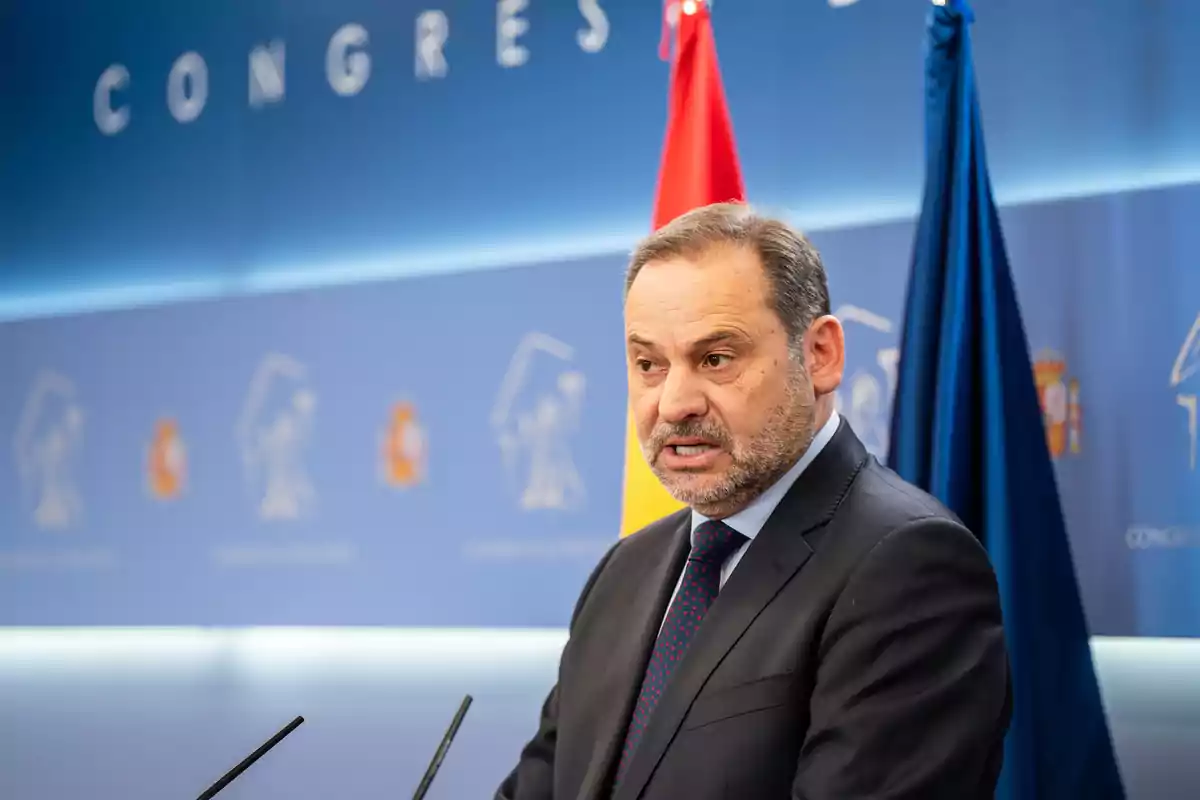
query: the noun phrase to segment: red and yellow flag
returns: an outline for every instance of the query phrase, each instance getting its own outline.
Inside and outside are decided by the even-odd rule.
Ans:
[[[678,4],[678,19],[674,29],[675,45],[671,72],[668,122],[654,210],[653,227],[657,229],[689,210],[718,202],[746,200],[719,68],[709,9],[703,0],[684,0]],[[660,485],[642,456],[631,414],[627,427],[621,536],[627,535],[682,507]]]

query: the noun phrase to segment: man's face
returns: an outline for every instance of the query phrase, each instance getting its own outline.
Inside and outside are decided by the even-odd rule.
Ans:
[[[798,359],[790,353],[787,329],[770,304],[770,285],[755,252],[723,245],[694,258],[674,258],[645,265],[628,291],[625,308],[630,397],[640,443],[646,460],[666,489],[678,500],[713,518],[738,512],[776,480],[793,464],[811,442],[817,423],[828,416],[826,397],[841,379],[841,327],[830,316],[819,320],[805,337],[804,354]],[[829,323],[835,328],[834,349],[820,350],[830,342]]]

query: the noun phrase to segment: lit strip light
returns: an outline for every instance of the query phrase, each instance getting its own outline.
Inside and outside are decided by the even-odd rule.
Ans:
[[[336,666],[349,669],[406,664],[418,668],[440,668],[452,663],[469,663],[478,669],[481,653],[511,669],[522,669],[556,660],[567,639],[566,629],[327,627],[256,627],[234,628],[180,627],[0,627],[0,669],[55,667],[64,670],[92,671],[105,667],[157,669],[170,665],[236,664],[250,669],[310,669]],[[1200,638],[1092,637],[1092,649],[1098,659],[1122,669],[1153,662],[1160,669],[1196,669],[1200,662]]]
[[[69,675],[204,672],[210,669],[232,667],[242,675],[300,673],[393,674],[399,677],[435,674],[442,677],[488,670],[490,675],[513,676],[555,665],[567,637],[566,629],[467,629],[352,627],[257,627],[235,628],[165,627],[131,628],[86,627],[0,628],[0,674]]]
[[[0,322],[87,312],[132,308],[214,298],[349,285],[363,282],[483,270],[610,255],[627,251],[647,230],[626,221],[607,233],[556,231],[551,237],[533,233],[521,241],[477,243],[465,248],[445,248],[344,261],[333,259],[307,265],[264,265],[243,274],[181,277],[162,282],[141,281],[68,289],[53,287],[0,295]],[[997,189],[997,202],[1004,207],[1200,184],[1200,163],[1117,173],[1089,172],[1050,184],[1025,184]],[[779,212],[809,233],[909,220],[919,212],[919,199],[916,195],[886,199],[872,196],[867,202],[851,199],[785,209]]]
[[[1186,670],[1190,677],[1195,676],[1200,665],[1200,638],[1115,637],[1096,636],[1091,638],[1092,650],[1096,657],[1110,664],[1115,668],[1128,669],[1137,665],[1153,663],[1158,671],[1169,671]]]
[[[624,252],[638,239],[639,232],[619,232],[606,235],[577,235],[558,233],[551,237],[533,235],[525,242],[496,243],[422,251],[401,251],[391,255],[359,257],[347,260],[332,257],[313,264],[264,265],[236,274],[216,272],[155,282],[136,278],[119,283],[71,287],[51,287],[0,294],[0,322],[88,312],[155,306],[178,302],[350,285],[364,282],[478,271],[559,261],[569,261]]]
[[[1066,201],[1137,192],[1162,190],[1200,184],[1200,163],[1172,167],[1118,172],[1090,171],[1064,179],[1060,178],[1050,182],[992,186],[997,204],[1006,207]],[[816,232],[861,227],[914,219],[920,210],[920,196],[913,195],[886,199],[873,197],[867,202],[845,201],[831,205],[822,204],[812,208],[798,207],[786,210],[783,214],[807,232]]]

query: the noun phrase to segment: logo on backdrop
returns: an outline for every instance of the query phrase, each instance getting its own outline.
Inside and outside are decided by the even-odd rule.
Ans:
[[[180,433],[177,421],[171,418],[160,418],[155,424],[152,438],[147,448],[146,459],[146,482],[149,493],[156,499],[166,501],[177,499],[182,493],[186,485],[187,473],[187,453],[185,444]]]
[[[306,467],[305,452],[310,442],[315,419],[317,398],[308,381],[307,368],[294,358],[280,354],[269,354],[262,360],[252,378],[236,431],[246,483],[259,518],[266,521],[297,520],[309,515],[315,503],[315,492]]]
[[[1197,400],[1200,389],[1200,314],[1198,314],[1190,329],[1184,338],[1172,365],[1167,388],[1173,393],[1177,406],[1183,410],[1183,426],[1189,470],[1195,471],[1197,466],[1198,404]],[[1193,525],[1158,525],[1140,524],[1129,527],[1125,533],[1125,543],[1130,550],[1172,549],[1200,549],[1200,527]]]
[[[76,481],[76,470],[83,444],[84,414],[72,382],[58,372],[44,371],[37,376],[24,405],[14,438],[14,452],[17,471],[34,524],[44,530],[62,530],[73,526],[79,521],[83,512],[82,502]]]
[[[834,314],[846,326],[847,338],[853,340],[852,346],[847,346],[847,354],[854,354],[848,359],[847,370],[849,374],[835,394],[835,406],[839,414],[843,416],[870,452],[880,459],[886,458],[890,432],[890,410],[895,389],[899,351],[895,344],[894,326],[891,321],[869,310],[853,305],[842,305]],[[855,361],[854,355],[873,352],[873,361]]]
[[[585,490],[570,447],[571,438],[578,431],[586,384],[584,374],[573,366],[574,352],[572,347],[546,334],[534,332],[526,335],[518,345],[500,387],[491,416],[491,423],[507,474],[516,491],[519,506],[526,510],[568,510],[580,506],[585,501]]]
[[[1082,411],[1080,399],[1080,384],[1077,378],[1068,376],[1066,358],[1060,353],[1050,349],[1043,349],[1037,353],[1033,366],[1035,383],[1043,416],[1048,448],[1052,458],[1058,459],[1068,454],[1077,456],[1082,450]]]
[[[1186,414],[1186,427],[1189,449],[1189,466],[1191,470],[1196,470],[1197,458],[1198,417],[1197,386],[1200,382],[1200,312],[1183,342],[1171,372],[1169,387],[1176,392],[1176,401]]]
[[[415,404],[402,400],[393,405],[381,436],[380,457],[380,470],[385,483],[395,488],[408,488],[421,482],[425,478],[428,440],[426,432],[418,419]]]

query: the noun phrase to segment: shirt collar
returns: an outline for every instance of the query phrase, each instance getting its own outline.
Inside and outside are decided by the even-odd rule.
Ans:
[[[723,520],[723,522],[749,539],[754,539],[782,499],[798,478],[830,441],[835,433],[839,423],[839,414],[834,410],[830,417],[814,437],[810,445],[801,457],[779,480],[760,495],[743,510]],[[697,526],[709,519],[692,509],[691,516],[691,528],[693,535]]]

